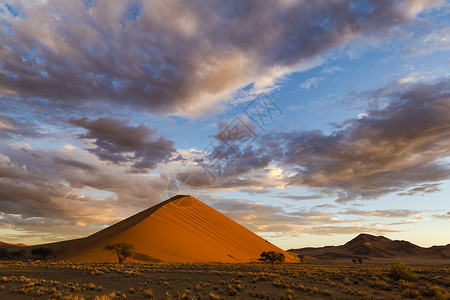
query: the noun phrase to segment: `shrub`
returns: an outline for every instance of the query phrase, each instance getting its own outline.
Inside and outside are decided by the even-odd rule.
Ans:
[[[390,269],[388,273],[388,277],[392,278],[392,279],[397,281],[401,279],[408,281],[413,281],[417,278],[416,277],[412,272],[405,264],[398,260],[397,260],[392,263],[392,264]]]
[[[273,251],[269,251],[267,252],[262,252],[261,254],[261,258],[259,258],[260,261],[269,262],[272,264],[277,263],[281,263],[285,261],[285,255],[282,253],[277,252]]]
[[[409,288],[405,289],[402,293],[402,297],[405,298],[415,298],[420,295],[419,294],[417,290]]]
[[[147,289],[142,291],[144,299],[145,298],[152,298],[153,296],[153,291],[151,289]]]

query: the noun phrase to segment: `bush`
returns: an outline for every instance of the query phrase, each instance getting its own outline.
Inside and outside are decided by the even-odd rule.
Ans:
[[[285,261],[285,255],[282,253],[277,252],[273,251],[269,251],[267,252],[262,252],[261,254],[261,258],[259,258],[260,261],[269,262],[272,264],[277,263],[281,263]]]
[[[388,273],[388,277],[392,278],[392,279],[397,281],[401,279],[408,281],[413,281],[417,278],[416,277],[412,272],[405,264],[398,260],[397,260],[392,263],[392,264],[390,269]]]

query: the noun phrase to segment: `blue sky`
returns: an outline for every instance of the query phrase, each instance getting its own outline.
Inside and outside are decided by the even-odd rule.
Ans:
[[[449,244],[450,235],[441,229],[449,226],[450,156],[449,5],[447,1],[316,1],[236,1],[200,3],[192,1],[124,1],[112,3],[104,0],[88,1],[0,1],[0,241],[35,244],[85,236],[168,198],[176,191],[191,194],[284,249],[344,243],[361,232],[408,240],[422,246]]]

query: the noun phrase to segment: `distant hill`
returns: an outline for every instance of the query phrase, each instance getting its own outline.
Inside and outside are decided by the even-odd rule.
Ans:
[[[19,247],[27,247],[27,245],[21,243],[15,244],[7,243],[0,241],[0,248],[4,248]]]
[[[445,260],[450,258],[450,244],[443,246],[435,246],[427,248],[418,246],[407,241],[397,240],[392,240],[383,236],[376,236],[362,233],[342,246],[330,246],[314,248],[307,248],[291,249],[287,251],[320,259],[334,259],[359,257],[372,258],[410,258],[433,259]]]
[[[60,242],[40,246],[51,247],[57,255],[58,259],[80,261],[110,262],[118,260],[110,251],[101,250],[106,243],[122,242],[131,243],[136,247],[136,253],[129,261],[170,262],[224,262],[228,263],[257,261],[263,251],[275,251],[285,253],[286,260],[292,262],[299,260],[295,255],[284,251],[202,202],[190,196],[183,196],[179,195],[172,198],[128,218],[85,238]]]

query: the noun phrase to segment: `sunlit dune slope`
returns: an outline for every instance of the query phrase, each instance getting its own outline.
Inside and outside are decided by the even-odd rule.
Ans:
[[[101,250],[106,243],[125,242],[134,244],[137,253],[131,260],[145,261],[182,262],[245,262],[256,261],[262,251],[276,251],[285,253],[287,261],[296,261],[295,256],[280,249],[204,203],[190,196],[176,196],[83,239],[51,244],[51,246],[58,254],[58,259],[82,261],[117,261],[117,257],[112,252]]]

